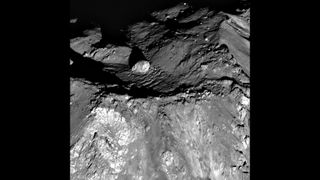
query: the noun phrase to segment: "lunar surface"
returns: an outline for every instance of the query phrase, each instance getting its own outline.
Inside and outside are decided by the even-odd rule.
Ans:
[[[250,176],[250,8],[242,9],[236,14],[220,11],[210,7],[195,8],[190,3],[180,3],[169,8],[157,10],[151,13],[148,19],[129,24],[123,33],[127,40],[124,44],[105,43],[101,43],[103,38],[103,30],[97,23],[87,24],[81,18],[69,20],[72,31],[70,38],[70,180],[248,180]]]

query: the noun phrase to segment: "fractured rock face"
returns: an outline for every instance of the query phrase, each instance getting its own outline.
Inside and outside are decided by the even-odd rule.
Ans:
[[[250,178],[250,25],[249,9],[240,15],[234,15],[203,8],[191,11],[191,5],[180,4],[172,8],[157,11],[151,14],[154,22],[140,22],[130,25],[127,32],[128,40],[127,45],[118,46],[111,44],[99,48],[94,45],[102,39],[97,28],[88,29],[78,37],[73,37],[70,44],[71,49],[80,56],[73,56],[71,69],[79,68],[71,79],[70,120],[71,127],[70,142],[70,179],[77,180],[83,179],[98,180],[208,180],[242,180]],[[76,24],[78,20],[70,22]]]

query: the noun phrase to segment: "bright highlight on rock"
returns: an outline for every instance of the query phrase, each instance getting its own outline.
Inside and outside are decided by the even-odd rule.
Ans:
[[[150,66],[150,63],[147,61],[141,61],[137,62],[132,68],[132,71],[135,72],[141,73],[145,73],[149,70]]]

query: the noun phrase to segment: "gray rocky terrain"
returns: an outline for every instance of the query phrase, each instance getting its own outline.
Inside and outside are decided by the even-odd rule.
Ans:
[[[70,179],[75,180],[217,180],[242,180],[250,178],[250,9],[246,9],[237,14],[232,14],[205,8],[195,9],[187,3],[182,3],[170,8],[157,11],[150,14],[150,19],[132,24],[124,32],[128,40],[125,45],[108,44],[96,46],[103,38],[99,25],[92,23],[70,37],[70,175]],[[81,19],[72,19],[69,26],[79,26]]]

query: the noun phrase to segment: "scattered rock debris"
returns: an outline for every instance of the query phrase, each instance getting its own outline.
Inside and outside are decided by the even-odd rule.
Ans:
[[[250,8],[239,16],[213,11],[208,8],[203,8],[196,11],[189,11],[190,5],[184,3],[172,8],[152,13],[154,22],[141,22],[128,27],[128,46],[118,46],[110,44],[103,48],[93,46],[102,39],[99,28],[87,29],[85,35],[72,38],[70,44],[72,51],[79,55],[71,57],[70,64],[73,71],[78,70],[71,76],[70,121],[70,180],[123,180],[128,179],[139,180],[246,180],[250,178],[250,49],[248,37],[250,36]],[[76,24],[79,20],[71,20],[70,23]],[[143,56],[138,56],[137,48]]]

